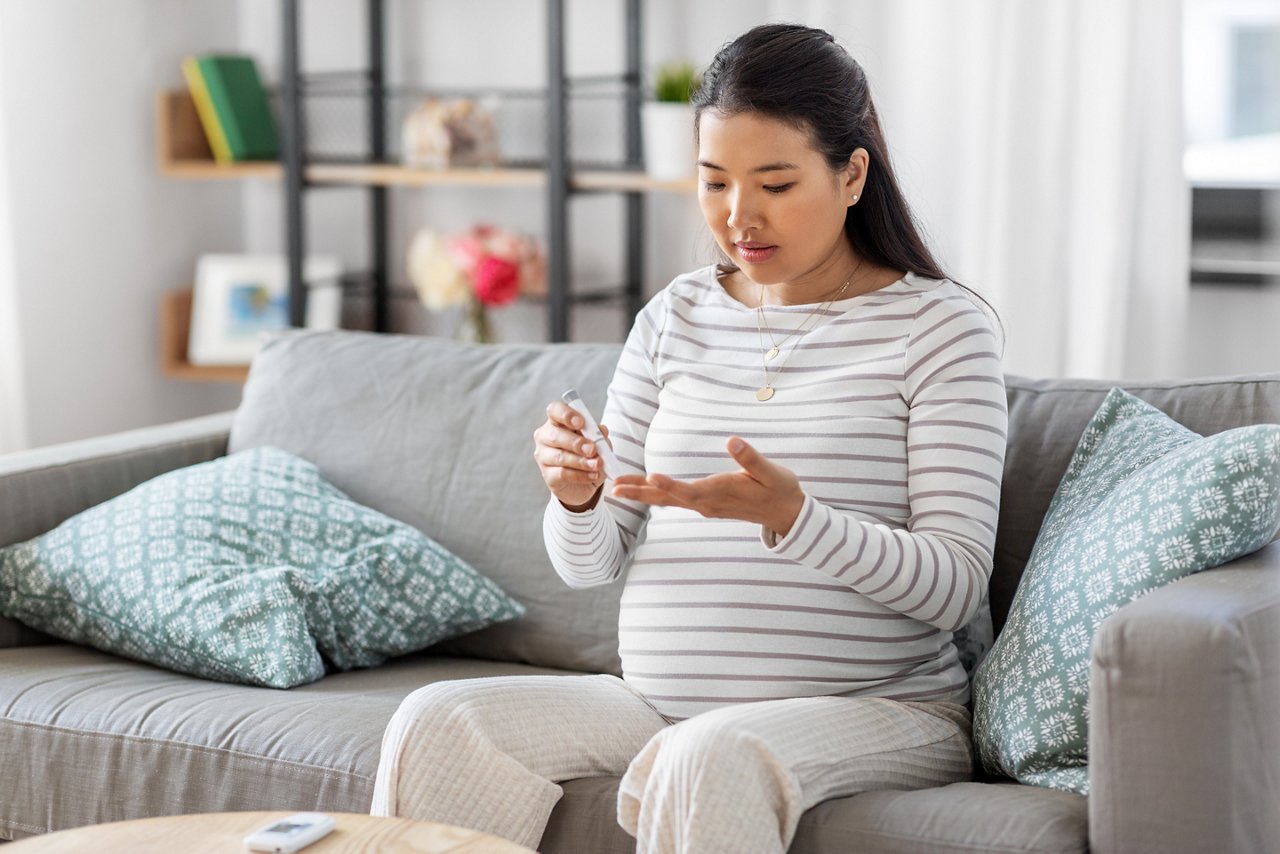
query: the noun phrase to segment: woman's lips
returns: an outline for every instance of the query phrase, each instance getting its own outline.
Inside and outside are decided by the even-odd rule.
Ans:
[[[751,263],[759,263],[769,260],[776,252],[779,247],[759,244],[749,244],[737,243],[736,247],[740,256],[744,260]]]

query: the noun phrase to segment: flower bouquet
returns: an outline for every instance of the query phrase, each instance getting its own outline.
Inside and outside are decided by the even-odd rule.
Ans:
[[[459,339],[483,343],[494,341],[486,309],[508,304],[521,295],[543,295],[546,291],[546,269],[544,256],[536,240],[529,236],[480,223],[462,234],[443,236],[429,229],[420,230],[410,244],[407,261],[408,274],[424,305],[433,312],[463,305],[463,317],[456,334]]]

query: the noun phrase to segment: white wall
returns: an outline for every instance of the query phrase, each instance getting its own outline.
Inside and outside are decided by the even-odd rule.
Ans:
[[[12,275],[18,315],[21,380],[26,392],[25,432],[28,445],[35,446],[232,408],[240,399],[236,387],[184,383],[162,379],[158,367],[158,305],[161,291],[188,284],[197,252],[238,247],[240,188],[169,181],[158,176],[154,164],[152,101],[158,86],[180,85],[179,63],[185,52],[236,42],[236,10],[214,0],[112,0],[5,0],[0,30],[3,160],[0,165],[8,192],[8,258],[0,259]]]
[[[239,399],[238,387],[167,380],[157,371],[157,310],[161,291],[187,284],[199,253],[281,250],[281,188],[274,182],[205,182],[164,179],[154,169],[152,98],[159,87],[182,87],[179,63],[184,54],[234,48],[255,53],[269,82],[279,80],[280,4],[261,0],[5,0],[0,8],[0,187],[9,189],[0,238],[0,298],[8,280],[18,307],[18,376],[26,391],[25,439],[34,446],[231,408]],[[389,79],[438,86],[542,86],[546,75],[543,4],[521,0],[388,0]],[[1195,290],[1186,347],[1196,376],[1280,369],[1280,292],[1264,289]],[[720,45],[753,24],[781,18],[821,24],[823,3],[756,0],[647,0],[644,65],[682,57],[705,64]],[[542,233],[546,200],[536,189],[392,190],[393,274],[403,283],[403,250],[418,225],[457,230],[481,219]],[[905,65],[883,41],[872,40],[877,6],[865,2],[867,30],[839,34],[868,68],[890,138],[896,139],[903,184],[929,227],[928,212],[959,203],[938,176],[919,173],[907,143],[920,126],[894,97],[929,80],[902,81]],[[679,271],[713,260],[713,250],[690,194],[654,194],[649,197],[648,293],[654,293]],[[303,6],[303,61],[307,71],[363,65],[363,4],[354,0],[306,0]],[[573,201],[574,274],[582,285],[618,281],[622,226],[618,201],[602,197]],[[320,190],[307,197],[309,249],[337,254],[352,268],[365,264],[367,222],[363,190]],[[577,75],[621,68],[621,3],[569,0],[569,70]],[[575,114],[574,139],[577,151],[601,157],[618,151],[614,113],[600,106]],[[528,305],[498,311],[494,322],[503,340],[542,340],[546,325],[543,311]],[[624,327],[616,309],[578,308],[572,329],[576,340],[618,340]],[[502,111],[507,145],[536,151],[543,131],[538,115],[507,104]],[[400,300],[394,312],[395,329],[450,334],[454,318],[429,315],[411,300]],[[937,235],[944,265],[952,236]]]

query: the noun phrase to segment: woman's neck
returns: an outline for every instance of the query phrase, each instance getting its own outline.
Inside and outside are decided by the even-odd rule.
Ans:
[[[818,271],[794,281],[762,285],[750,279],[741,269],[730,269],[721,278],[721,283],[730,296],[747,307],[754,308],[763,303],[766,307],[780,305],[788,306],[821,304],[829,299],[846,299],[880,289],[901,279],[905,272],[875,265],[852,258],[843,272],[833,275],[826,271]]]

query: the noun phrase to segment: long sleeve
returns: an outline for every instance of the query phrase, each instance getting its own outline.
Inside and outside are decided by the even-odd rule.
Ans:
[[[796,522],[784,538],[762,529],[761,541],[773,553],[828,575],[877,603],[936,628],[953,631],[970,622],[984,597],[991,569],[1007,430],[1007,404],[997,344],[988,317],[965,295],[955,292],[948,296],[929,295],[917,306],[905,352],[904,387],[909,412],[906,441],[909,514],[905,529],[858,519],[807,495]]]
[[[584,588],[610,583],[619,577],[629,561],[648,515],[647,505],[610,496],[607,481],[604,494],[594,508],[577,514],[567,509],[553,495],[544,512],[543,530],[545,547],[557,573],[571,588]],[[665,318],[666,302],[663,293],[653,298],[637,317],[627,339],[608,390],[601,422],[609,428],[611,442],[624,474],[645,474],[644,452],[647,433],[658,406],[659,383],[656,378],[655,360]]]

